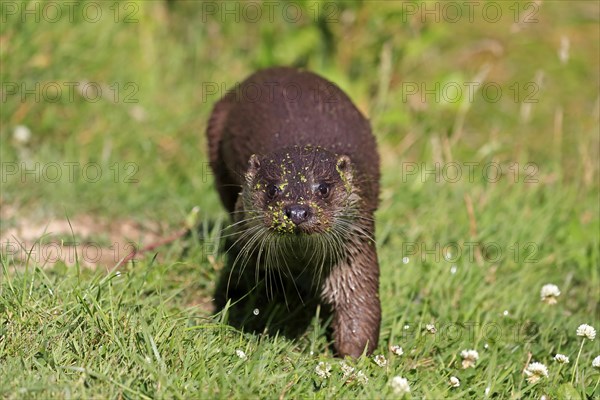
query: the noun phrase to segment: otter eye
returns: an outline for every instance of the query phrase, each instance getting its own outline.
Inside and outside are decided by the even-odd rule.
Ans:
[[[317,189],[319,194],[322,198],[326,198],[330,193],[330,185],[326,183],[320,183]]]
[[[273,184],[268,184],[266,188],[266,192],[267,196],[269,199],[273,199],[278,195],[280,191],[279,187]]]

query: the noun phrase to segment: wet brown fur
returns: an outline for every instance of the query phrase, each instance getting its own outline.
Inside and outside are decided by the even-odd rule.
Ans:
[[[219,194],[224,205],[232,214],[242,233],[245,226],[261,228],[260,224],[274,232],[273,237],[292,247],[291,251],[282,251],[270,261],[284,264],[289,280],[309,269],[310,284],[318,290],[320,300],[331,306],[334,315],[332,323],[334,346],[338,355],[358,357],[366,349],[368,355],[377,347],[381,314],[378,292],[379,269],[375,247],[373,214],[378,205],[379,185],[379,157],[369,123],[340,89],[315,74],[291,68],[271,68],[254,73],[215,105],[207,129],[210,160]],[[345,221],[343,246],[318,266],[311,257],[302,255],[317,251],[310,235],[320,235],[323,239],[342,217]],[[290,227],[286,218],[280,218],[280,211],[288,204],[306,204],[312,212],[305,223]],[[254,251],[259,244],[253,244],[243,256],[257,265],[243,269],[251,274],[264,263]],[[283,181],[285,185],[275,200],[264,196],[267,183]],[[322,181],[330,182],[333,191],[326,199],[311,191]],[[243,237],[232,257],[237,257],[244,242]],[[320,267],[320,275],[313,272]],[[249,223],[251,214],[256,217]]]

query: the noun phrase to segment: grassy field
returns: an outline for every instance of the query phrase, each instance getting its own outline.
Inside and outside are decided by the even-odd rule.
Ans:
[[[497,2],[468,6],[460,2],[283,2],[257,3],[178,1],[75,2],[2,1],[0,31],[0,155],[1,159],[0,398],[402,398],[395,376],[405,378],[411,388],[405,398],[584,399],[600,398],[600,370],[591,364],[600,353],[599,341],[576,335],[581,323],[600,329],[599,111],[600,5],[594,1]],[[371,120],[382,157],[382,203],[376,216],[383,319],[378,354],[386,357],[343,361],[333,357],[326,333],[327,322],[316,318],[304,336],[294,341],[272,332],[261,335],[239,332],[226,324],[226,316],[212,315],[210,300],[225,257],[218,234],[229,218],[219,203],[207,163],[204,130],[212,105],[224,92],[256,69],[273,65],[294,65],[316,71],[341,86]],[[150,251],[117,268],[133,242],[142,247],[179,231],[197,206],[201,229]],[[561,290],[555,305],[540,300],[540,289],[551,282]],[[536,382],[523,371],[534,362],[544,363],[549,373]],[[476,365],[463,369],[462,350],[477,350]],[[554,360],[557,353],[570,357],[567,365]],[[451,376],[461,381],[457,388],[449,384]],[[64,256],[47,259],[52,249]],[[389,349],[401,345],[402,356]]]

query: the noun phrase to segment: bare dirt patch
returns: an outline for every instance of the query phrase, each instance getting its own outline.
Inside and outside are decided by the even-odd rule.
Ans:
[[[169,228],[154,222],[141,222],[129,219],[121,220],[111,220],[89,215],[79,215],[72,218],[58,218],[42,221],[27,217],[20,218],[10,226],[0,225],[0,249],[5,257],[11,257],[17,265],[26,263],[27,259],[41,266],[50,267],[59,262],[63,262],[68,266],[72,266],[78,261],[81,266],[91,268],[103,267],[112,268],[136,249],[139,249],[168,235]],[[5,221],[6,213],[10,211],[4,206],[2,216]]]

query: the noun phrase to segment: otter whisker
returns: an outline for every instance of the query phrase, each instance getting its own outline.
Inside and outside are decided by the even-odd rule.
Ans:
[[[255,264],[255,280],[258,282],[261,265],[261,256],[267,242],[268,242],[268,237],[264,230],[261,238],[259,247],[258,252],[257,260]],[[266,281],[268,287],[268,280],[266,280]],[[266,279],[268,275],[267,274],[265,278]]]
[[[277,266],[277,271],[279,278],[284,298],[284,301],[286,305],[286,309],[289,309],[289,304],[287,298],[286,289],[282,276],[282,271],[285,276],[285,273],[281,267],[282,266]],[[291,271],[290,272],[290,277],[292,278],[292,282],[299,295],[299,293],[292,276]],[[283,261],[285,267],[289,272],[289,267],[286,262],[284,257]],[[272,244],[276,247],[279,240],[275,239]],[[276,254],[276,249],[272,252]],[[302,302],[302,300],[300,294],[299,296]],[[276,255],[273,256],[276,257]]]
[[[230,249],[238,243],[243,237],[251,235],[250,239],[246,241],[236,256],[232,264],[228,279],[226,293],[228,295],[229,291],[232,276],[234,272],[240,257],[244,257],[244,263],[238,276],[237,284],[239,284],[242,275],[246,265],[250,257],[248,255],[249,249],[251,249],[254,243],[260,238],[261,228],[262,227],[258,226],[250,229],[243,234],[242,237],[231,246],[230,245]]]
[[[240,276],[244,274],[243,273],[248,263],[253,256],[256,251],[255,243],[260,242],[264,234],[263,229],[257,229],[247,241],[239,252],[238,256],[243,256],[241,269]],[[237,256],[234,265],[237,264],[238,258]]]
[[[376,242],[370,233],[369,235],[368,229],[361,226],[343,217],[338,218],[338,222],[337,226],[341,229],[343,229],[345,233],[350,234],[357,234],[362,237],[364,237],[373,242]]]
[[[332,246],[337,263],[343,259],[343,253],[344,245],[343,236],[338,230],[334,229],[331,235],[328,235],[332,243]]]
[[[256,233],[262,230],[262,227],[259,226],[253,227],[247,229],[243,231],[237,232],[240,236],[237,240],[233,242],[226,251],[227,252],[231,251],[233,249],[240,243],[245,242],[244,246],[242,246],[242,250],[246,245],[248,241],[249,240],[247,240],[249,236],[251,237]]]
[[[319,242],[320,246],[321,256],[321,261],[318,268],[317,287],[320,287],[321,283],[321,280],[323,276],[323,272],[326,259],[326,254],[325,241],[321,241]]]
[[[247,224],[252,221],[259,220],[265,218],[261,215],[255,215],[257,216],[252,216],[238,221],[231,224],[224,228],[223,231],[228,231],[237,229],[238,226],[243,224]]]

